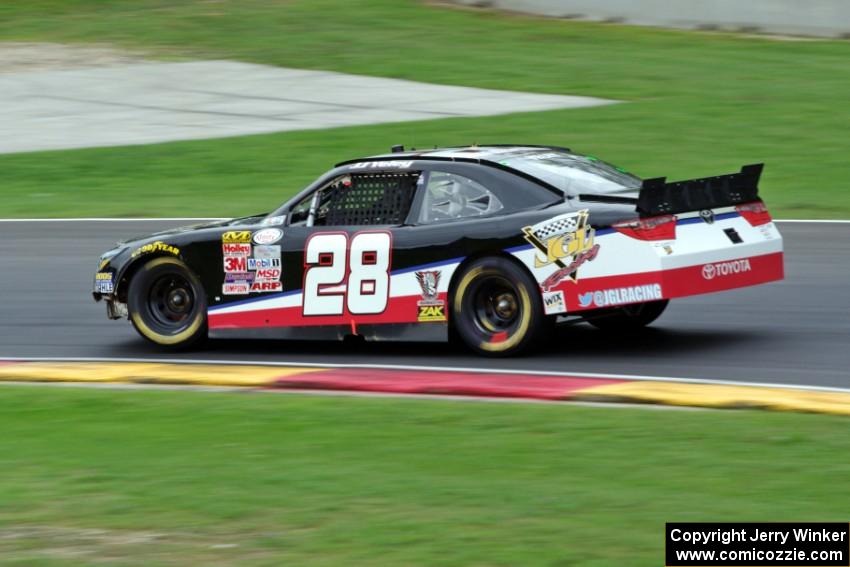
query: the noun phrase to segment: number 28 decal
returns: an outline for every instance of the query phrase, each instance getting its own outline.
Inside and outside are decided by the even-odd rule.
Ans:
[[[381,231],[357,232],[349,238],[349,234],[338,232],[317,233],[311,236],[305,245],[303,300],[303,316],[343,315],[346,309],[352,315],[378,314],[385,310],[388,302],[389,292],[392,238],[389,232]]]

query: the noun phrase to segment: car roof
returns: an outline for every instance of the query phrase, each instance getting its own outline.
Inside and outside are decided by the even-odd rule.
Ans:
[[[365,161],[416,160],[455,161],[481,161],[496,162],[510,158],[520,154],[526,154],[530,151],[557,151],[570,152],[569,148],[555,146],[533,145],[499,144],[487,144],[418,150],[412,149],[408,151],[404,151],[401,146],[397,146],[398,150],[389,153],[348,160],[336,164],[337,167]]]

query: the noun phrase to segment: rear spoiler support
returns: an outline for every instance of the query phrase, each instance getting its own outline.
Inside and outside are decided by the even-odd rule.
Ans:
[[[667,183],[664,177],[644,180],[640,189],[637,205],[637,212],[643,216],[650,216],[703,210],[740,204],[758,199],[757,187],[764,163],[744,165],[740,172],[731,174]]]

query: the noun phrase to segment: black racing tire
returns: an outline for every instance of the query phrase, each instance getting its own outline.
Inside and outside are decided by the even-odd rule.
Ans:
[[[451,296],[450,320],[454,330],[467,346],[478,354],[493,357],[504,357],[518,354],[536,345],[541,331],[546,326],[539,286],[525,270],[510,260],[494,256],[475,260],[460,274]]]
[[[207,337],[206,297],[199,280],[183,262],[174,257],[159,257],[147,261],[133,276],[129,284],[128,295],[129,318],[139,334],[150,342],[169,349],[184,349],[197,344]]]
[[[598,309],[583,315],[584,320],[598,329],[613,332],[626,332],[638,330],[654,322],[665,310],[670,301],[664,300],[648,302],[613,308]]]

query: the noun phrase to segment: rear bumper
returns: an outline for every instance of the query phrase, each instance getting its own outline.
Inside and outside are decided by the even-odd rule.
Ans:
[[[562,307],[547,313],[567,314],[589,310],[723,291],[766,283],[783,279],[783,240],[773,222],[752,226],[733,209],[718,210],[713,222],[705,222],[696,213],[678,219],[675,239],[664,241],[641,241],[609,229],[600,229],[597,234],[598,254],[579,266],[575,279],[565,279],[552,288],[546,288],[546,283],[550,281],[553,267],[549,265],[532,271],[542,288],[544,306],[549,302]],[[514,252],[528,267],[532,266],[535,252],[522,250]]]

